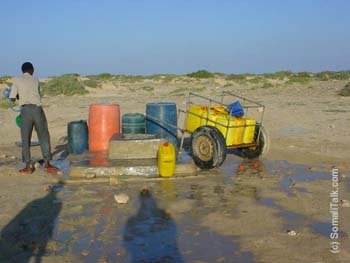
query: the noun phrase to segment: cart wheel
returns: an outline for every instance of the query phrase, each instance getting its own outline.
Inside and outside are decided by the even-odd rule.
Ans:
[[[263,126],[257,125],[255,131],[255,141],[257,137],[259,132],[259,129],[261,129],[260,134],[258,145],[255,147],[243,148],[239,149],[241,157],[242,157],[250,159],[256,158],[263,154],[267,153],[269,148],[269,136]]]
[[[223,163],[226,157],[226,145],[224,137],[218,129],[212,126],[201,126],[192,133],[191,140],[191,149],[192,157],[196,165],[202,169],[208,170],[213,168],[218,167]]]

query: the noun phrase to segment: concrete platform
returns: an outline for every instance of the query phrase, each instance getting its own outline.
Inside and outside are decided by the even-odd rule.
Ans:
[[[118,179],[127,180],[133,178],[136,180],[155,178],[163,179],[159,175],[157,160],[158,145],[166,140],[156,138],[152,135],[126,135],[121,141],[119,137],[115,137],[111,142],[109,152],[87,152],[78,156],[69,156],[70,166],[68,174],[69,178],[66,178],[66,182],[74,180],[84,183],[89,182],[104,182],[114,178]],[[173,178],[188,177],[197,175],[198,169],[195,165],[190,157],[187,156],[179,161],[176,165],[175,173]],[[117,157],[119,159],[113,159]],[[142,137],[145,139],[140,139]]]
[[[69,172],[69,176],[73,178],[80,178],[91,179],[107,177],[123,177],[134,176],[154,178],[159,176],[158,168],[156,159],[144,160],[135,160],[123,161],[119,160],[110,164],[112,166],[105,166],[107,167],[99,166],[93,167],[81,165],[72,165]],[[176,165],[174,177],[180,177],[187,176],[196,174],[198,170],[196,166],[191,162],[189,163],[180,163]]]
[[[117,159],[119,160],[124,159],[152,159],[157,158],[157,153],[159,145],[165,142],[165,139],[159,139],[154,136],[156,135],[144,134],[121,134],[112,137],[109,144],[109,153],[108,157],[112,160]]]

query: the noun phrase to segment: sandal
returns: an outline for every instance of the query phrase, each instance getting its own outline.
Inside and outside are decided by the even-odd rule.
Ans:
[[[35,168],[33,167],[27,168],[29,167],[25,167],[25,168],[19,170],[18,172],[22,174],[32,174],[35,170]]]
[[[51,165],[48,165],[48,166],[44,168],[44,171],[48,173],[55,174],[58,172],[58,168],[55,167]]]

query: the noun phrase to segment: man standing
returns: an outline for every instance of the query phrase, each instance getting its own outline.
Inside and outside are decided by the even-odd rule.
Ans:
[[[23,161],[26,165],[24,169],[19,170],[19,172],[29,174],[33,173],[35,169],[31,163],[30,144],[33,128],[34,126],[38,136],[43,157],[45,161],[44,169],[48,172],[53,173],[57,172],[57,168],[56,168],[50,164],[51,156],[50,137],[46,117],[44,112],[41,106],[41,102],[39,86],[39,81],[33,77],[34,69],[33,65],[29,62],[25,62],[22,66],[23,75],[14,79],[9,98],[14,101],[18,98],[21,108],[21,124],[22,154]]]

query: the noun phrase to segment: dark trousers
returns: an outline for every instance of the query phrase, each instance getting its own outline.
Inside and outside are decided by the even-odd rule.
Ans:
[[[41,106],[31,104],[27,104],[22,106],[21,113],[21,128],[22,150],[22,156],[23,162],[31,162],[30,143],[32,135],[33,127],[34,126],[37,133],[42,153],[44,160],[50,160],[51,158],[50,136],[49,134],[47,122],[45,114]]]

